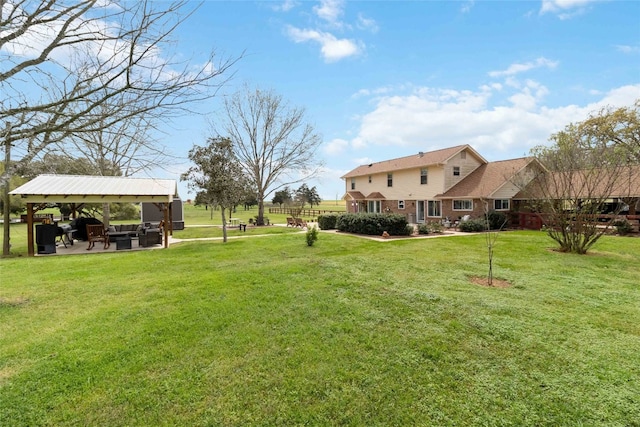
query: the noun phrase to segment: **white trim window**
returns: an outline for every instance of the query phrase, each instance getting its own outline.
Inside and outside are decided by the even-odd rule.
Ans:
[[[426,168],[422,168],[420,171],[420,184],[423,185],[424,185],[428,184],[428,169]]]
[[[508,211],[510,208],[510,200],[508,199],[495,199],[494,202],[494,210],[499,211]]]
[[[452,203],[452,209],[455,211],[472,211],[473,209],[473,201],[470,199],[460,199],[458,200],[453,200]]]
[[[393,187],[393,175],[392,173],[388,173],[387,176],[387,187]]]
[[[434,217],[439,218],[442,216],[441,211],[441,202],[438,200],[429,200],[428,203],[427,216],[430,217]]]
[[[405,208],[405,201],[403,200],[398,200],[398,209],[400,210],[404,210]]]
[[[356,179],[352,177],[351,180],[351,190],[355,190],[356,188]]]
[[[460,167],[458,166],[453,166],[453,176],[460,176]]]
[[[367,212],[370,213],[381,213],[381,201],[379,200],[369,200],[368,203],[368,208]]]

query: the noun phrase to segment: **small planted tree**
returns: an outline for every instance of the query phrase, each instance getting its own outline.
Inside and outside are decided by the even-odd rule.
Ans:
[[[493,286],[493,270],[494,248],[500,232],[507,224],[508,220],[507,216],[498,212],[489,209],[489,203],[487,200],[483,200],[484,217],[485,227],[485,240],[488,256],[488,267],[487,286]]]
[[[306,241],[308,246],[312,246],[318,238],[318,230],[316,226],[314,225],[315,226],[308,227],[306,234]]]
[[[202,191],[202,199],[206,199],[209,203],[220,207],[223,230],[223,241],[227,242],[227,234],[225,210],[232,209],[244,200],[248,192],[248,182],[234,154],[232,144],[228,138],[209,138],[207,147],[195,146],[190,150],[188,157],[194,164],[180,179],[188,181],[191,188]]]

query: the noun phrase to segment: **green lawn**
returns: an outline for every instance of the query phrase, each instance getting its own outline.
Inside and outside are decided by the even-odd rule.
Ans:
[[[640,238],[604,237],[587,256],[556,253],[549,238],[539,232],[507,232],[498,238],[494,262],[496,277],[510,281],[513,287],[502,289],[471,285],[467,277],[486,274],[487,256],[483,235],[383,242],[322,232],[315,246],[307,247],[303,233],[235,240],[180,243],[164,250],[27,258],[0,259],[0,426],[57,425],[214,425],[493,426],[639,426],[640,411]]]

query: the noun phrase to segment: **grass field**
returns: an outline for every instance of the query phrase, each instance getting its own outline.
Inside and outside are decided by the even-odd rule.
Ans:
[[[185,203],[183,208],[186,230],[176,230],[173,236],[177,238],[205,238],[222,237],[221,220],[221,211],[206,209],[202,206],[189,205]],[[19,223],[11,223],[11,256],[27,256],[26,225]],[[228,228],[228,236],[235,236],[263,234],[275,234],[290,233],[298,230],[269,227],[260,227],[254,228],[248,227],[245,232],[241,232],[237,229]],[[246,224],[258,214],[258,208],[255,206],[247,210],[239,206],[233,216]],[[322,202],[320,206],[314,206],[314,209],[321,210],[346,211],[344,202],[332,200]],[[271,224],[286,224],[287,214],[269,214],[267,205],[265,209],[265,216],[269,218]],[[44,213],[53,213],[56,217],[60,214],[57,208],[51,208],[40,211]],[[140,220],[110,221],[115,224],[138,222]]]
[[[513,284],[507,289],[471,285],[468,277],[486,275],[487,255],[483,235],[381,242],[323,232],[314,246],[308,247],[301,233],[233,240],[180,243],[164,250],[33,258],[19,257],[0,260],[0,426],[69,425],[207,425],[500,426],[639,426],[640,414],[640,238],[604,237],[587,256],[556,253],[547,236],[537,232],[508,232],[500,235],[495,248],[494,275]]]

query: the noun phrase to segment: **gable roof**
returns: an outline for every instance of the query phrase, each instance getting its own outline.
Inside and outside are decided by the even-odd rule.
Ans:
[[[560,199],[573,198],[640,198],[640,165],[629,165],[608,171],[606,169],[598,168],[586,171],[551,172],[539,175],[524,189],[517,193],[514,198],[520,199],[537,198],[541,199],[552,198]],[[542,186],[546,190],[541,190]]]
[[[445,199],[450,198],[491,198],[494,193],[506,184],[509,180],[526,167],[533,162],[538,162],[532,157],[521,158],[499,161],[483,164],[443,194],[437,195],[436,197]]]
[[[349,191],[341,198],[344,200],[364,200],[365,198],[364,194],[358,191]]]
[[[410,169],[443,164],[463,150],[467,150],[479,159],[483,164],[488,162],[469,145],[460,145],[458,146],[427,152],[422,152],[409,156],[359,166],[341,177],[343,179],[353,177]]]
[[[91,203],[114,202],[170,202],[178,195],[176,181],[164,179],[99,176],[67,175],[43,174],[10,192],[11,195],[20,195],[25,202],[32,203]]]

